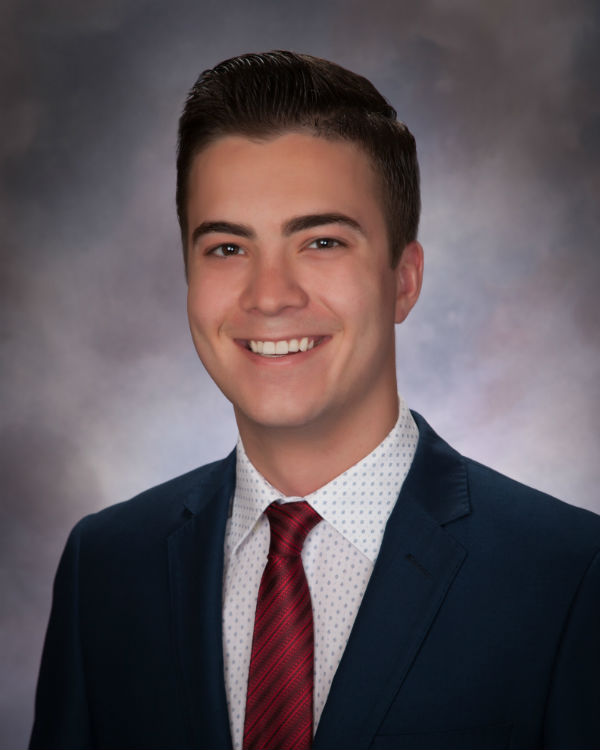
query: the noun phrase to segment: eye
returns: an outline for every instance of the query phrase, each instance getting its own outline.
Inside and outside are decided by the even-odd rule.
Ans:
[[[238,255],[243,254],[243,249],[239,245],[232,243],[223,243],[209,250],[207,254],[212,255],[219,257],[230,257]]]
[[[343,243],[338,240],[332,238],[328,238],[319,238],[311,242],[307,247],[313,249],[318,249],[323,250],[332,249],[343,245]]]

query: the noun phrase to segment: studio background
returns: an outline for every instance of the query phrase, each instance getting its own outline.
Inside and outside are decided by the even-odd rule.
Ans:
[[[148,0],[5,0],[0,7],[0,207],[2,367],[0,553],[0,748],[24,747],[32,721],[34,688],[57,562],[69,530],[79,518],[226,453],[235,445],[236,431],[230,407],[198,363],[187,329],[184,280],[174,204],[176,123],[186,92],[203,69],[241,52],[288,48],[327,57],[369,77],[392,103],[417,137],[422,174],[423,210],[420,237],[426,252],[425,283],[420,303],[397,332],[399,391],[457,449],[512,476],[577,505],[600,511],[598,484],[599,435],[600,225],[600,81],[599,4],[582,0],[512,2],[359,0],[159,3]]]

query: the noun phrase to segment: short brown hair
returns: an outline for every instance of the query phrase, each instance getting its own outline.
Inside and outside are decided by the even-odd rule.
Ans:
[[[327,60],[287,51],[272,51],[265,53],[250,53],[226,60],[202,73],[190,91],[179,122],[176,201],[185,259],[187,265],[187,185],[194,156],[210,143],[226,135],[241,135],[261,138],[296,130],[305,130],[324,138],[349,140],[361,146],[370,157],[381,180],[383,204],[388,228],[392,266],[396,266],[405,245],[416,239],[420,212],[419,171],[414,138],[404,123],[398,121],[396,111],[367,79]]]

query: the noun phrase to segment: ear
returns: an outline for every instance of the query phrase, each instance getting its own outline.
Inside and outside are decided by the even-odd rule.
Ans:
[[[405,246],[395,269],[396,279],[396,299],[395,322],[400,323],[404,321],[417,301],[421,290],[423,276],[424,260],[423,249],[419,242],[414,241]]]

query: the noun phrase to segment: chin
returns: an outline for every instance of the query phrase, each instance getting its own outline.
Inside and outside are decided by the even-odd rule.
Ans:
[[[282,395],[278,398],[270,396],[258,400],[254,399],[251,403],[242,403],[233,401],[236,415],[260,428],[271,429],[299,428],[309,425],[318,419],[321,410],[317,404],[308,405],[306,397],[298,396]]]

